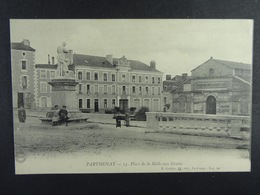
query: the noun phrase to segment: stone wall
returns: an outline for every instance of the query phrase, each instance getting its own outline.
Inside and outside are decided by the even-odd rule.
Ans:
[[[248,133],[251,128],[251,122],[250,117],[244,116],[219,115],[192,114],[170,113],[156,112],[147,112],[147,130],[159,132],[164,132],[185,134],[198,135],[217,136],[232,137],[236,137],[243,138],[243,132],[241,131],[246,129]]]

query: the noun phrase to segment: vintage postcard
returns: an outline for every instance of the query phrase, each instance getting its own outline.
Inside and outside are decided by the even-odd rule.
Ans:
[[[13,114],[15,153],[15,166],[16,174],[83,173],[136,173],[167,172],[251,172],[251,131],[253,30],[253,20],[165,19],[61,19],[57,20],[53,19],[10,19]]]

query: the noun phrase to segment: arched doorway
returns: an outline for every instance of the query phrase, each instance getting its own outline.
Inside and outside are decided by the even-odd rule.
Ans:
[[[216,98],[213,96],[208,96],[206,102],[206,114],[216,114]]]

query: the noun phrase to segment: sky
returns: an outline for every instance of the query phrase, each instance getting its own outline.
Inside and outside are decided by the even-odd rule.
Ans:
[[[253,32],[253,20],[244,20],[219,19],[217,20],[203,19],[107,19],[65,20],[61,19],[57,20],[51,19],[46,20],[32,19],[12,19],[10,22],[10,28],[11,42],[20,42],[24,39],[28,39],[31,45],[36,51],[35,57],[36,64],[48,63],[48,53],[56,59],[57,53],[56,49],[63,42],[67,42],[67,49],[72,49],[75,53],[98,56],[105,56],[111,53],[116,59],[124,56],[128,59],[141,61],[149,65],[151,60],[155,60],[157,69],[167,74],[175,75],[185,73],[191,74],[191,70],[195,68],[212,57],[218,59],[252,64]]]

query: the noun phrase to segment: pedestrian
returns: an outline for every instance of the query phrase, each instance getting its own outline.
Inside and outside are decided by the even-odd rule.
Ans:
[[[53,110],[52,108],[53,112],[52,121],[52,126],[57,126],[59,123],[60,118],[59,117],[59,107],[60,106],[56,105],[55,105]]]
[[[59,115],[61,124],[65,122],[66,124],[67,127],[68,119],[69,119],[67,109],[66,111],[66,107],[65,104],[59,112]]]
[[[20,108],[18,110],[18,114],[19,122],[24,123],[26,119],[26,112],[23,106],[24,105],[20,105]]]
[[[125,115],[125,119],[126,127],[129,127],[130,123],[130,114],[128,109],[127,108]]]

